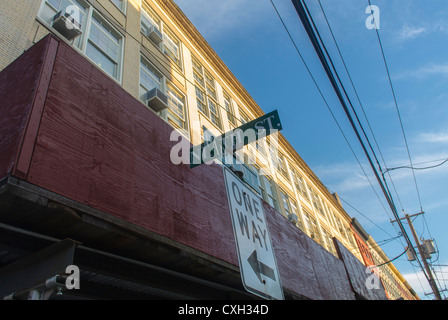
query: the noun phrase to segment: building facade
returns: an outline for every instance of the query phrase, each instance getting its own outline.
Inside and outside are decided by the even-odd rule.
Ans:
[[[55,35],[59,39],[89,61],[94,66],[160,118],[194,145],[201,144],[206,138],[205,131],[218,136],[265,114],[263,110],[253,99],[173,1],[169,0],[58,0],[22,1],[4,0],[0,5],[1,40],[0,53],[0,70],[4,69],[22,54],[49,34]],[[245,180],[268,204],[296,227],[335,257],[339,254],[334,241],[334,237],[366,266],[383,264],[389,260],[371,237],[363,237],[358,228],[353,227],[353,220],[342,207],[337,194],[331,194],[288,142],[282,134],[256,141],[238,153]],[[393,264],[386,264],[378,271],[389,299],[419,299]],[[75,20],[69,28],[65,22],[57,24],[55,17],[61,11],[70,11]],[[154,95],[161,95],[161,99],[152,99]]]

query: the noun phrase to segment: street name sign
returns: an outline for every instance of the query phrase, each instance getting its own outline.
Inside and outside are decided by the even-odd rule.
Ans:
[[[282,127],[279,116],[278,111],[275,110],[267,114],[252,121],[246,123],[237,128],[217,137],[212,136],[210,140],[206,141],[200,145],[195,146],[190,149],[190,168],[193,168],[202,164],[207,163],[217,158],[222,158],[226,151],[232,154],[232,153],[257,140],[265,137],[275,132],[282,130]]]
[[[266,299],[277,300],[283,300],[284,296],[276,261],[263,207],[261,199],[247,186],[229,169],[223,165],[227,192],[238,256],[241,276],[245,289],[249,292]]]

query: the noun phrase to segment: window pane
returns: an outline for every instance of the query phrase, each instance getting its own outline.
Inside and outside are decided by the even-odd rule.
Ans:
[[[146,90],[144,91],[149,91],[155,88],[161,89],[162,77],[160,73],[156,71],[154,67],[142,59],[141,61],[140,68],[140,82],[141,86]]]
[[[109,74],[114,77],[117,77],[117,65],[113,61],[108,58],[99,50],[91,43],[89,42],[87,45],[86,54],[89,58],[93,60],[99,67]]]
[[[184,110],[184,97],[175,91],[170,87],[167,88],[168,94],[168,105],[171,110],[182,119],[185,119]]]
[[[196,90],[197,106],[200,111],[206,115],[208,115],[206,103],[205,99],[205,95],[200,89],[196,87],[195,90]]]
[[[117,36],[115,32],[106,26],[101,22],[93,17],[93,22],[91,26],[90,34],[89,39],[94,43],[105,53],[116,62],[118,61],[119,57],[119,48],[120,40]]]
[[[118,78],[119,74],[119,65],[121,57],[120,50],[121,52],[121,36],[115,31],[104,21],[94,14],[92,17],[92,22],[86,51],[86,55],[96,63],[101,68],[114,78]]]
[[[124,0],[110,0],[121,10],[125,9],[124,8]]]
[[[157,16],[150,8],[147,4],[143,2],[142,6],[141,23],[141,29],[145,32],[143,33],[147,34],[148,30],[153,26],[160,31],[161,20],[157,17]]]
[[[164,41],[164,53],[165,53],[179,66],[181,66],[180,59],[180,43],[175,37],[169,30],[168,28],[164,27],[163,39]]]

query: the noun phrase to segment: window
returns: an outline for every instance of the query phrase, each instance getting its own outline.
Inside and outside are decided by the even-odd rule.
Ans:
[[[316,219],[307,211],[303,209],[305,221],[304,220],[305,227],[309,234],[311,238],[315,240],[316,242],[321,243],[321,239]]]
[[[273,208],[278,209],[277,204],[277,198],[275,195],[275,191],[273,183],[273,181],[263,175],[260,175],[260,179],[261,183],[260,187],[262,191],[262,193],[264,200],[270,204]]]
[[[180,42],[177,38],[176,38],[172,32],[165,26],[164,25],[163,31],[164,49],[164,53],[168,55],[180,68],[181,66]]]
[[[327,206],[328,214],[328,220],[330,220],[332,226],[336,229],[338,229],[338,228],[335,221],[335,215],[333,211],[330,207]]]
[[[182,68],[181,51],[181,43],[174,34],[163,22],[144,0],[142,1],[141,26],[141,32],[147,37],[167,56],[180,68]],[[157,34],[154,38],[152,34],[150,37],[150,31],[153,27],[157,30]]]
[[[103,70],[113,77],[117,79],[120,77],[120,72],[119,67],[120,67],[122,44],[121,46],[122,39],[121,35],[117,32],[104,20],[98,14],[94,13],[92,19],[88,41],[86,51],[86,55]]]
[[[290,216],[288,215],[291,214],[291,209],[290,204],[289,197],[284,190],[280,190],[280,194],[282,199],[283,205],[285,212],[286,216]]]
[[[280,172],[283,176],[289,180],[289,176],[288,172],[285,158],[283,154],[279,152],[278,155],[278,168]]]
[[[239,112],[241,124],[244,124],[250,122],[250,119],[248,115],[240,108],[239,107]]]
[[[140,68],[140,98],[149,91],[155,88],[163,91],[162,86],[163,81],[163,77],[161,73],[151,64],[141,55]]]
[[[125,12],[126,8],[126,4],[127,0],[111,0],[111,1],[120,11]]]
[[[303,224],[300,217],[300,212],[299,214],[297,204],[284,190],[280,189],[281,199],[282,197],[283,206],[285,210],[286,216],[289,220],[290,215],[296,216],[297,220],[297,227],[298,227],[302,230],[304,229]]]
[[[168,108],[168,121],[175,126],[181,129],[186,130],[187,128],[186,111],[185,100],[186,102],[185,96],[172,85],[167,83]]]
[[[292,169],[292,173],[293,181],[298,192],[303,196],[309,201],[309,196],[307,190],[307,188],[302,176],[294,169]]]
[[[79,21],[81,25],[82,34],[72,41],[72,45],[88,57],[91,61],[117,81],[121,81],[122,56],[124,37],[117,31],[85,1],[81,0],[43,0],[38,17],[51,26],[54,15],[60,11],[68,9],[70,12],[74,12],[70,6],[76,6],[79,10]],[[58,34],[56,30],[53,31]]]
[[[236,117],[235,117],[232,105],[232,101],[229,94],[226,94],[228,93],[224,91],[223,93],[224,99],[224,105],[227,112],[227,118],[231,126],[231,128],[235,128],[237,126],[236,121]]]
[[[312,199],[313,204],[316,210],[326,219],[325,212],[321,202],[321,200],[319,196],[314,190],[310,189],[310,191]]]
[[[79,23],[81,24],[81,28],[82,34],[73,40],[73,46],[81,49],[85,35],[87,24],[89,10],[89,6],[84,1],[80,0],[44,0],[40,10],[38,16],[43,20],[50,26],[52,25],[52,20],[55,15],[59,12],[63,10],[70,6],[76,6],[79,10]]]
[[[146,35],[148,34],[150,29],[154,26],[157,30],[161,31],[161,21],[151,8],[147,5],[145,1],[142,1],[142,5],[141,24],[141,29],[142,33]]]
[[[333,242],[332,237],[329,231],[324,228],[322,228],[322,234],[324,239],[325,245],[329,252],[330,252],[334,255],[337,256],[337,253]]]
[[[194,56],[192,56],[193,74],[195,80],[196,88],[195,86],[197,106],[200,112],[204,114],[214,124],[219,128],[222,129],[221,121],[220,117],[219,106],[217,102],[216,84],[213,77],[202,65]]]
[[[295,214],[297,216],[298,220],[298,227],[302,230],[304,230],[303,224],[300,213],[298,209],[298,207],[296,201],[290,198],[291,213]]]
[[[336,217],[335,216],[338,227],[339,231],[343,237],[347,240],[348,240],[348,239],[345,228],[342,222],[339,217]]]

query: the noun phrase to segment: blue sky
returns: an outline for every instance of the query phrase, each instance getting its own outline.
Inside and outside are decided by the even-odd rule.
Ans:
[[[348,213],[359,220],[376,241],[380,243],[398,235],[398,226],[389,222],[393,217],[365,156],[333,91],[314,50],[292,5],[289,0],[273,0],[337,120],[367,175],[368,179],[354,157],[294,47],[269,0],[174,0],[266,113],[278,108],[284,129],[283,133],[289,141],[329,190],[339,194]],[[380,10],[380,34],[411,156],[415,168],[438,164],[448,157],[448,3],[444,0],[371,0]],[[366,29],[368,0],[320,0],[324,9],[388,168],[409,165],[409,160],[397,112],[375,30]],[[440,252],[432,258],[440,289],[445,289],[448,281],[448,267],[439,265],[448,265],[448,163],[439,167],[426,170],[415,170],[416,186],[412,172],[409,168],[390,172],[393,183],[387,178],[399,213],[415,214],[422,209],[427,213],[413,221],[419,237],[434,238]],[[367,126],[317,0],[308,0],[307,4],[353,104],[368,131]],[[417,264],[408,262],[405,255],[393,262],[423,300],[433,298],[424,294],[431,291]],[[403,252],[405,244],[403,238],[383,242],[382,248],[391,259]],[[448,292],[442,292],[443,296],[448,297]]]

